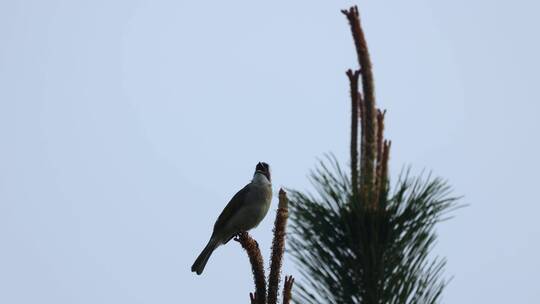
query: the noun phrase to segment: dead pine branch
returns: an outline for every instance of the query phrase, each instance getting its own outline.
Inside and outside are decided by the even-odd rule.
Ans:
[[[349,79],[350,86],[351,104],[351,143],[350,147],[351,167],[351,184],[353,192],[353,196],[357,198],[358,192],[358,147],[358,118],[360,114],[359,102],[361,102],[360,98],[360,94],[358,90],[358,83],[360,72],[360,70],[353,71],[349,69],[346,73]]]
[[[268,282],[269,286],[268,291],[268,304],[277,304],[279,284],[281,272],[283,255],[285,247],[285,232],[288,215],[288,199],[286,193],[283,189],[280,189],[279,194],[279,203],[273,230],[274,234],[270,265],[270,272]]]
[[[358,105],[360,116],[362,129],[361,133],[360,154],[360,200],[363,204],[370,206],[374,210],[378,208],[378,202],[380,195],[380,191],[375,190],[382,188],[386,178],[380,175],[385,171],[386,164],[384,162],[384,138],[383,134],[384,124],[384,116],[385,112],[376,108],[374,80],[372,69],[372,65],[364,33],[361,24],[358,9],[356,6],[341,11],[347,17],[353,38],[360,70],[362,94],[357,93],[357,96],[362,96],[362,98],[358,98]],[[354,145],[358,141],[351,139],[351,152]],[[349,76],[352,91],[353,85],[353,79]],[[352,121],[353,126],[358,124]],[[351,157],[351,165],[353,165],[353,160]],[[352,112],[358,112],[355,108]],[[351,90],[351,97],[353,93]]]
[[[270,271],[268,279],[268,295],[264,269],[264,264],[258,244],[247,232],[242,232],[235,238],[247,252],[252,269],[255,288],[255,292],[249,295],[251,304],[277,304],[278,293],[280,280],[283,257],[285,246],[286,226],[288,215],[288,199],[285,191],[280,188],[279,195],[279,203],[274,224],[272,248],[270,264]],[[283,293],[283,303],[289,303],[291,296],[291,290],[294,280],[291,276],[286,277]]]
[[[286,276],[285,279],[283,291],[283,299],[282,304],[289,304],[290,302],[292,293],[291,293],[294,282],[294,278],[291,276]]]
[[[249,298],[252,298],[252,304],[254,298],[256,304],[266,304],[266,282],[264,270],[264,264],[262,256],[257,242],[246,232],[242,232],[234,239],[241,244],[242,248],[244,248],[248,255],[252,269],[253,276],[255,287],[255,294]]]

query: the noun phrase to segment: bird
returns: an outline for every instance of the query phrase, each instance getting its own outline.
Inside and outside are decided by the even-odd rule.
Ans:
[[[268,164],[264,162],[259,162],[256,166],[252,181],[236,193],[229,202],[219,216],[214,225],[212,234],[207,244],[195,261],[190,270],[198,275],[202,273],[211,255],[217,247],[228,242],[239,233],[247,231],[256,227],[265,217],[270,207],[272,198],[272,186],[271,181],[270,168]]]

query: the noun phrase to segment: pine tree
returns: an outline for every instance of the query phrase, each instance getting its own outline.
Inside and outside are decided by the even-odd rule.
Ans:
[[[303,281],[297,282],[296,301],[300,303],[360,303],[371,304],[404,303],[437,303],[447,282],[442,275],[445,264],[445,258],[432,258],[428,256],[436,239],[434,228],[456,205],[456,198],[451,196],[449,186],[442,179],[429,176],[412,177],[409,171],[405,171],[392,187],[388,177],[388,167],[391,142],[384,139],[384,122],[385,112],[376,107],[371,62],[357,7],[343,11],[350,24],[360,69],[347,71],[350,87],[352,112],[351,118],[350,172],[345,172],[334,157],[328,156],[310,175],[317,194],[291,191],[290,214],[292,233],[290,237],[290,251],[302,274]]]

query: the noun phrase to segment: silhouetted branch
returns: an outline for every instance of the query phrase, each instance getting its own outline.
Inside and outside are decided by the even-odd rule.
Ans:
[[[371,207],[376,210],[379,206],[379,199],[381,195],[382,191],[381,190],[386,182],[386,175],[382,176],[386,173],[384,166],[388,166],[386,162],[383,166],[384,154],[384,150],[386,142],[384,140],[384,118],[387,111],[382,111],[378,109],[377,112],[377,125],[376,160],[375,174],[374,189],[374,197],[371,203]]]
[[[390,140],[384,140],[383,145],[382,157],[381,162],[381,167],[380,172],[378,178],[379,182],[378,183],[378,198],[384,198],[388,190],[388,165],[390,152],[391,142]],[[382,210],[386,206],[381,206]]]
[[[271,261],[270,272],[268,282],[268,304],[276,304],[278,295],[279,283],[283,256],[285,245],[285,232],[288,215],[288,199],[286,193],[283,189],[280,189],[279,194],[279,203],[274,225],[274,237],[272,245]]]
[[[350,146],[351,168],[351,182],[354,196],[357,197],[358,193],[358,185],[359,187],[358,178],[358,123],[359,111],[360,95],[358,91],[358,81],[360,73],[360,70],[353,71],[349,69],[346,73],[349,79],[350,86],[351,104],[351,141]]]
[[[285,279],[283,291],[283,300],[282,304],[289,304],[291,299],[291,292],[294,282],[294,278],[291,276],[286,276]]]
[[[253,304],[257,304],[255,293],[251,293],[249,294],[250,298],[250,303]]]
[[[238,241],[248,254],[252,269],[255,287],[255,294],[250,294],[251,303],[262,304],[266,304],[266,281],[264,271],[264,264],[262,256],[257,242],[246,232],[241,232],[235,239],[235,241]]]
[[[374,182],[376,154],[377,112],[375,106],[375,102],[374,83],[372,71],[372,66],[364,34],[360,24],[360,19],[357,6],[353,6],[348,10],[341,11],[348,19],[353,37],[362,78],[362,86],[363,98],[360,105],[362,113],[362,143],[361,168],[360,176],[361,180],[360,192],[364,203],[368,203],[372,201],[374,193],[372,193]]]

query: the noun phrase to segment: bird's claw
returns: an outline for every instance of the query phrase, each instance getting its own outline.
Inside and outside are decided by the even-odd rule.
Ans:
[[[234,240],[238,242],[240,242],[241,234],[242,236],[243,232],[241,232],[237,233],[234,237]]]

